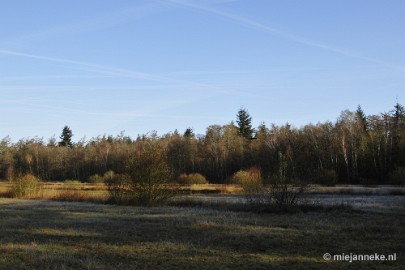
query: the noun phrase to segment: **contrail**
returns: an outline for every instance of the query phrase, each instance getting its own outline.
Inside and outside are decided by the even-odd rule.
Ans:
[[[169,82],[197,86],[202,86],[213,89],[218,89],[215,86],[206,84],[183,80],[179,80],[168,77],[162,76],[141,72],[125,69],[112,67],[79,61],[67,59],[57,58],[45,56],[30,54],[14,51],[0,49],[0,55],[4,55],[35,59],[44,61],[62,63],[89,68],[91,69],[87,71],[89,71],[104,74],[121,76],[146,80],[153,81]]]
[[[82,66],[95,69],[96,72],[108,73],[112,73],[112,74],[125,76],[143,79],[148,80],[155,80],[176,81],[166,77],[158,76],[140,72],[129,70],[117,68],[113,68],[101,65],[78,61],[66,59],[56,58],[44,56],[30,54],[13,51],[5,50],[0,50],[0,54],[7,55],[34,59],[47,61],[54,62],[69,64]]]
[[[177,0],[169,0],[169,2],[182,6],[210,13],[230,20],[243,25],[253,27],[257,29],[265,31],[281,37],[288,40],[294,41],[294,42],[332,52],[342,55],[362,60],[376,64],[382,65],[390,68],[400,70],[401,72],[405,72],[405,68],[404,67],[389,63],[373,58],[362,55],[358,53],[324,44],[320,42],[296,35],[271,27],[267,25],[242,16],[235,14],[222,11],[212,8],[204,6],[197,5],[193,3],[187,1]]]

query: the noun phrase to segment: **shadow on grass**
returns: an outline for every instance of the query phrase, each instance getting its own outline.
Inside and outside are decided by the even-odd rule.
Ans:
[[[348,247],[354,251],[375,252],[378,245],[379,251],[387,253],[404,250],[404,242],[398,242],[398,235],[404,235],[405,229],[404,218],[386,215],[348,212],[310,212],[306,214],[299,212],[282,215],[262,214],[195,208],[163,207],[144,208],[84,203],[71,203],[48,201],[26,201],[10,200],[0,204],[0,252],[1,269],[52,269],[59,268],[88,269],[177,269],[181,268],[198,269],[219,269],[223,268],[242,269],[309,269],[336,269],[350,265],[342,263],[328,263],[322,260],[323,252],[340,253]]]
[[[248,203],[242,202],[235,203],[225,202],[208,201],[189,199],[180,199],[176,200],[172,200],[167,205],[180,207],[203,208],[226,211],[245,212],[249,212],[261,214],[268,213],[276,213],[280,214],[297,213],[304,212],[302,213],[313,212],[358,212],[358,210],[354,210],[352,206],[348,204],[344,203],[327,205],[320,203],[302,203],[285,207],[279,207],[273,204]]]

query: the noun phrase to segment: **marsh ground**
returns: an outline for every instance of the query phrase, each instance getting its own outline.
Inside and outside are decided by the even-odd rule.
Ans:
[[[356,210],[278,214],[259,214],[244,212],[223,211],[199,208],[163,207],[136,207],[77,202],[65,202],[42,200],[28,200],[0,199],[0,269],[7,269],[343,269],[402,269],[405,264],[405,216],[403,212],[360,211]],[[345,253],[362,254],[397,254],[397,261],[344,262],[326,261],[322,258],[324,253],[337,254]]]

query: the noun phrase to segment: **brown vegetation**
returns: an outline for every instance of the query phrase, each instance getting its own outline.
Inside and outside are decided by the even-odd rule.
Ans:
[[[228,183],[235,173],[254,167],[259,168],[264,179],[268,179],[272,177],[298,179],[325,185],[344,184],[403,184],[405,161],[405,109],[397,103],[393,111],[377,115],[366,116],[360,108],[356,111],[343,111],[335,124],[328,122],[314,125],[310,124],[298,129],[288,125],[266,127],[263,123],[255,131],[245,122],[251,120],[247,112],[238,115],[238,127],[233,124],[208,126],[204,136],[195,136],[189,128],[183,135],[176,131],[158,137],[155,133],[139,136],[135,140],[125,135],[96,137],[88,141],[82,140],[76,143],[57,143],[54,138],[47,141],[37,138],[25,139],[12,143],[8,137],[0,141],[0,178],[11,180],[26,174],[31,174],[45,181],[59,181],[63,179],[77,179],[81,181],[103,182],[105,173],[113,171],[119,174],[132,174],[137,164],[147,164],[148,156],[143,153],[147,145],[154,144],[171,176],[196,173],[203,175],[211,183]]]
[[[32,175],[29,174],[24,176],[20,177],[12,182],[10,193],[12,197],[21,198],[27,199],[34,198],[38,196],[41,190],[41,184],[39,179]]]
[[[184,174],[180,174],[177,180],[178,183],[182,185],[197,185],[195,184],[201,185],[208,184],[208,182],[206,179],[202,174],[196,173],[187,174],[183,173]]]

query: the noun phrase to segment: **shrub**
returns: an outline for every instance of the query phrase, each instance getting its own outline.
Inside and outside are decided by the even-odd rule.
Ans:
[[[237,172],[233,177],[233,183],[240,185],[245,193],[250,194],[260,193],[263,187],[263,183],[260,170],[256,168],[252,168],[247,171],[242,170]]]
[[[6,174],[6,178],[10,183],[13,179],[14,181],[14,168],[13,166],[9,166],[10,167],[7,167]]]
[[[13,197],[22,198],[31,198],[38,195],[41,189],[41,187],[40,180],[36,177],[32,175],[28,174],[17,179],[12,183],[11,192],[11,193]]]
[[[111,202],[119,204],[125,204],[129,202],[130,201],[131,193],[131,178],[129,175],[125,174],[113,174],[115,175],[105,182],[108,188],[109,193]]]
[[[127,174],[120,175],[116,175],[110,180],[106,182],[109,192],[111,202],[147,206],[161,204],[176,194],[173,187],[168,184],[173,180],[171,170],[166,161],[164,154],[156,141],[144,141],[137,152],[128,163],[127,168]]]
[[[104,178],[98,174],[96,174],[89,177],[89,182],[94,183],[102,183],[104,182]]]
[[[64,185],[80,185],[81,183],[81,181],[79,180],[65,180],[64,183]]]
[[[110,181],[112,179],[113,179],[115,173],[113,172],[115,171],[110,170],[106,172],[105,172],[103,176],[103,182]]]
[[[63,184],[63,189],[68,190],[73,190],[80,189],[81,187],[81,182],[78,180],[65,180]]]
[[[183,173],[179,175],[177,179],[177,182],[182,185],[186,185],[189,184],[188,179],[188,174],[184,173]]]
[[[266,200],[275,205],[279,208],[283,209],[287,209],[297,205],[302,196],[305,192],[307,187],[306,183],[304,183],[292,178],[275,178],[270,181],[270,190],[265,194]]]
[[[141,143],[136,153],[129,161],[127,167],[127,171],[131,178],[131,203],[137,205],[152,205],[163,204],[170,198],[174,196],[176,192],[170,184],[174,180],[171,168],[167,162],[167,158],[163,146],[159,144],[159,141],[152,139]]]
[[[129,174],[131,177],[131,186],[130,184],[131,192],[131,203],[137,205],[154,205],[163,203],[175,194],[173,188],[171,188],[169,184],[173,179],[170,167],[167,163],[163,154],[155,143],[149,142],[144,149],[139,152],[138,155],[131,160],[129,166]]]
[[[187,185],[194,184],[208,184],[208,182],[205,177],[201,174],[197,173],[193,173],[191,174],[181,174],[178,178],[178,180],[177,180],[179,184]]]
[[[390,175],[390,179],[392,184],[401,185],[405,185],[405,167],[397,167]]]
[[[250,184],[241,185],[245,191],[250,189],[250,192],[246,192],[245,198],[252,208],[256,209],[260,209],[260,211],[267,211],[273,209],[277,209],[280,211],[288,211],[294,208],[296,208],[306,190],[307,184],[299,181],[297,179],[284,177],[283,178],[273,177],[265,181],[269,184],[267,186],[259,185],[257,181],[245,181]],[[235,176],[243,176],[243,179],[248,179],[246,173],[242,173]],[[254,180],[253,176],[249,176]],[[258,177],[256,174],[256,180]]]

